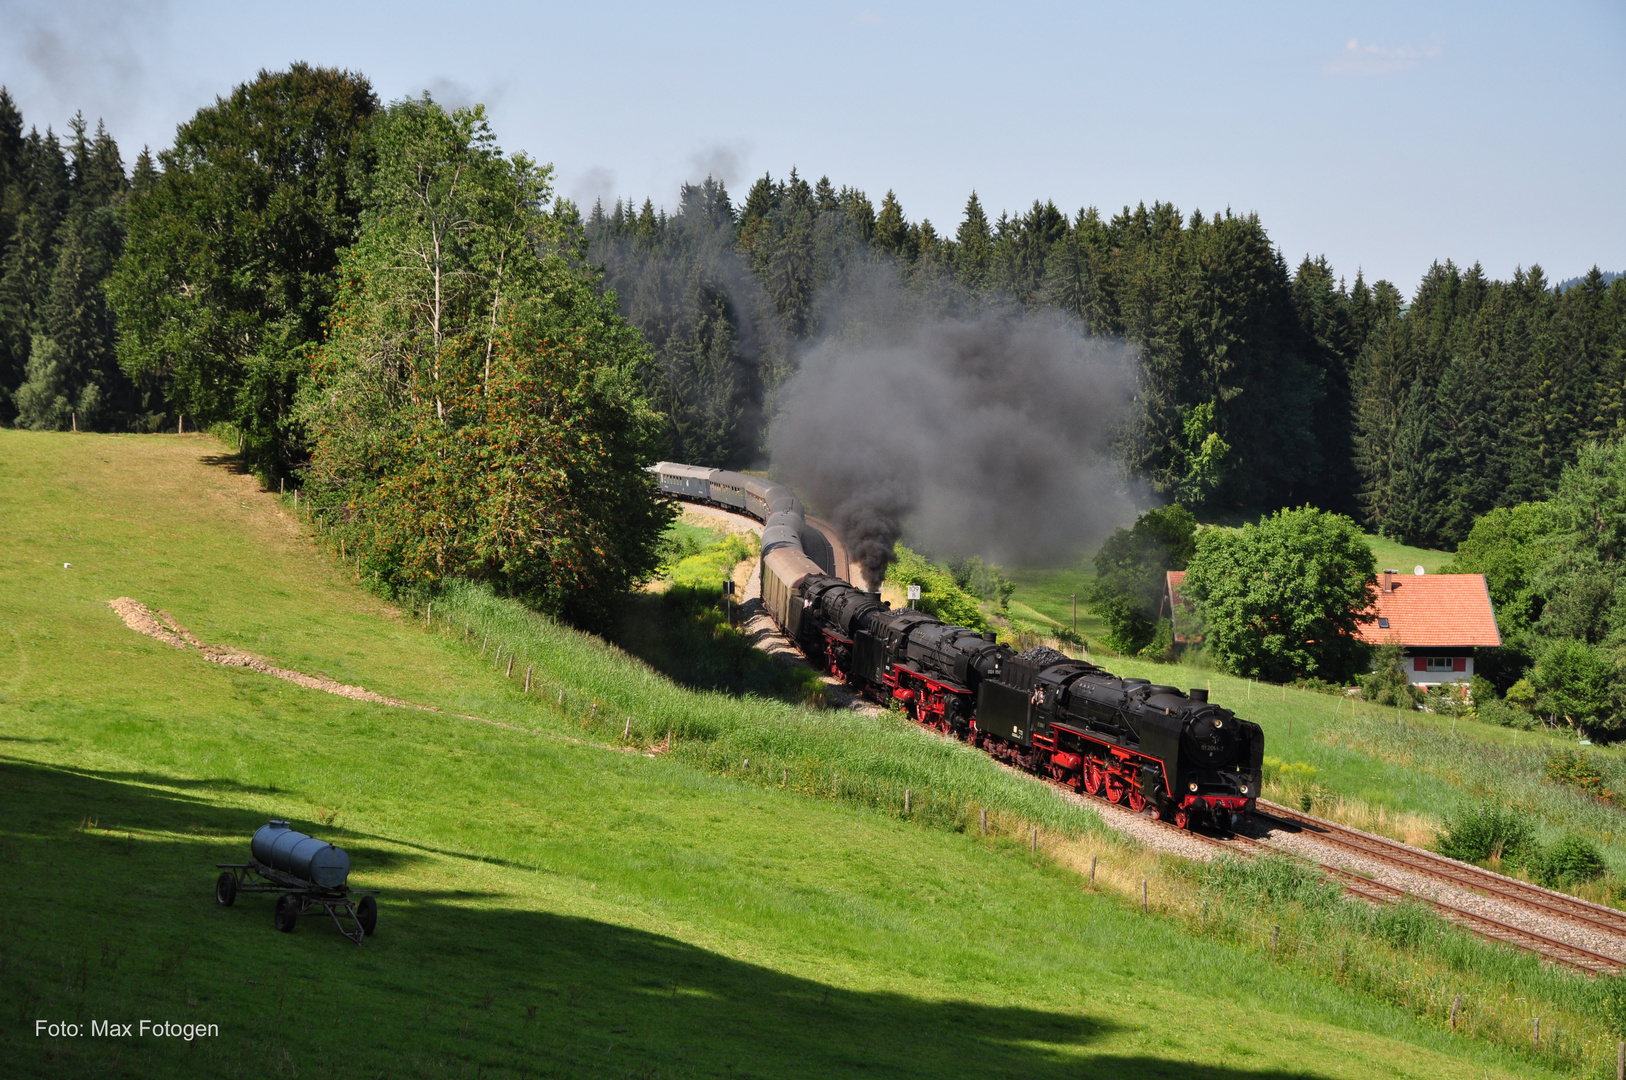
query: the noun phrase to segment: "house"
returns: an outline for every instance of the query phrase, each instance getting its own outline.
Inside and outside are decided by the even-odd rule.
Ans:
[[[1399,644],[1403,649],[1403,666],[1411,684],[1430,687],[1445,682],[1467,682],[1474,674],[1475,649],[1499,647],[1502,643],[1483,574],[1424,575],[1420,566],[1413,575],[1402,575],[1388,568],[1379,575],[1377,596],[1369,613],[1376,617],[1358,629],[1358,638],[1372,645]]]
[[[1191,639],[1182,628],[1182,616],[1187,620],[1191,619],[1191,609],[1184,602],[1179,592],[1179,588],[1187,574],[1184,570],[1166,570],[1166,596],[1164,602],[1165,609],[1170,616],[1174,641],[1181,646],[1192,643],[1200,643],[1203,638],[1199,635]]]
[[[1502,645],[1483,574],[1425,575],[1420,567],[1410,576],[1386,569],[1378,576],[1376,598],[1368,613],[1374,618],[1357,629],[1359,639],[1371,645],[1399,644],[1403,649],[1403,664],[1409,683],[1428,687],[1447,682],[1466,682],[1474,676],[1475,650]],[[1191,616],[1179,593],[1185,571],[1167,571],[1167,606],[1172,615],[1175,642],[1183,644],[1188,641],[1180,620]]]

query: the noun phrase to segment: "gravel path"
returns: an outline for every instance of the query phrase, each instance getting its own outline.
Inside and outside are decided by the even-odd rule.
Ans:
[[[1543,912],[1502,898],[1487,896],[1476,891],[1342,849],[1316,838],[1312,833],[1294,830],[1255,818],[1255,828],[1249,835],[1265,844],[1331,866],[1345,868],[1401,890],[1626,962],[1626,934],[1614,933],[1552,913]]]

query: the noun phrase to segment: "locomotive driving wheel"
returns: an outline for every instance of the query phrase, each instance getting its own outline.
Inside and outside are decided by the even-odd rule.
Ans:
[[[1176,811],[1173,817],[1173,824],[1178,828],[1183,830],[1189,828],[1190,824],[1190,817],[1186,810],[1181,809]]]
[[[1131,810],[1138,813],[1145,809],[1147,802],[1146,798],[1138,789],[1130,788],[1127,793],[1128,803]]]
[[[1121,804],[1126,793],[1126,785],[1116,777],[1109,774],[1104,777],[1104,784],[1108,801],[1114,804]]]
[[[1091,760],[1086,763],[1083,780],[1084,788],[1087,793],[1093,796],[1100,796],[1103,785],[1103,776],[1095,761]]]

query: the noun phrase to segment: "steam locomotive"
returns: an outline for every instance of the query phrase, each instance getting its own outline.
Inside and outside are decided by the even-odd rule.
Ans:
[[[1099,667],[1044,647],[1016,654],[989,634],[954,626],[918,610],[893,610],[875,593],[861,590],[831,574],[828,563],[808,557],[829,550],[822,534],[807,528],[800,502],[783,486],[753,477],[662,462],[654,468],[664,491],[682,498],[742,509],[766,522],[761,569],[763,602],[775,621],[812,662],[876,700],[894,700],[918,722],[972,743],[999,759],[1138,812],[1145,810],[1184,829],[1198,823],[1226,832],[1255,806],[1261,777],[1264,742],[1261,728],[1208,701],[1207,690],[1182,691],[1140,679],[1120,679]]]

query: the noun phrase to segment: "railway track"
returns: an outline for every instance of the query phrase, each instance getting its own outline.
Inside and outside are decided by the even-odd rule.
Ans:
[[[1481,937],[1533,952],[1552,962],[1593,974],[1610,974],[1626,968],[1626,962],[1607,956],[1426,897],[1421,897],[1397,887],[1373,880],[1343,868],[1321,863],[1321,869],[1340,884],[1346,893],[1376,904],[1389,904],[1411,899],[1427,904],[1449,921]],[[1176,830],[1218,849],[1251,857],[1272,846],[1251,838],[1238,836],[1223,839],[1187,830]],[[1164,823],[1169,830],[1177,827]]]
[[[1378,837],[1273,804],[1261,801],[1256,816],[1277,820],[1310,834],[1319,842],[1389,865],[1574,923],[1579,923],[1616,936],[1626,936],[1626,914],[1471,866],[1394,841]]]

